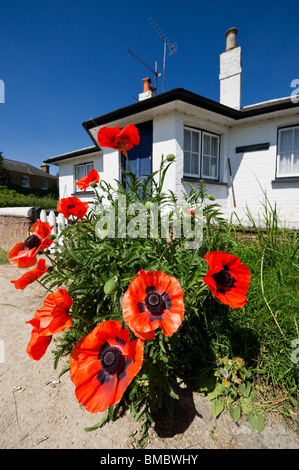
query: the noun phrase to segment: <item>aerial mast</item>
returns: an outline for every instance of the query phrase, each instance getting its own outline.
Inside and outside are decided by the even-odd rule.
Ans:
[[[151,67],[142,59],[134,52],[130,49],[128,49],[128,52],[138,60],[154,74],[155,80],[155,91],[157,88],[157,78],[161,76],[161,73],[158,73],[157,68],[157,63],[155,60],[155,69],[154,69]]]
[[[151,17],[149,20],[160,36],[162,40],[164,43],[163,64],[163,85],[162,90],[164,93],[165,87],[165,79],[166,59],[166,54],[167,46],[169,49],[169,55],[171,55],[177,52],[177,43],[171,43],[165,36],[159,27],[154,21]]]

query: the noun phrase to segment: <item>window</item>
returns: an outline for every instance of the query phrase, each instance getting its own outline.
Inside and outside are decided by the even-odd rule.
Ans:
[[[83,177],[87,176],[90,171],[94,168],[94,163],[92,162],[88,162],[90,163],[86,163],[78,165],[75,168],[75,180],[78,181]],[[77,185],[75,190],[80,192],[80,190]]]
[[[184,130],[184,176],[201,177],[209,179],[218,179],[219,144],[220,141],[219,136],[203,131],[186,128]]]
[[[299,126],[295,127],[292,127],[279,130],[278,139],[278,147],[277,170],[277,176],[299,176]]]
[[[42,188],[43,190],[47,190],[48,188],[47,180],[46,179],[42,179]]]
[[[30,188],[30,183],[29,176],[25,175],[24,175],[22,177],[22,187],[29,188]]]

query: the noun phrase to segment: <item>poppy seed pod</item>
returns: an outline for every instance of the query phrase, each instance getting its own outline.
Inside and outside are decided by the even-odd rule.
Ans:
[[[117,281],[115,279],[111,279],[107,281],[104,286],[104,290],[105,294],[109,295],[114,293],[117,289],[118,285]]]

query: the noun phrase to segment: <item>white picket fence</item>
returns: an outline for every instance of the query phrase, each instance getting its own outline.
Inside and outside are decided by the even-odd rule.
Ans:
[[[51,234],[58,236],[68,223],[67,219],[66,219],[62,213],[58,213],[58,215],[56,215],[54,210],[41,210],[39,219],[43,222],[48,222],[50,226],[54,226],[53,227]],[[54,248],[49,247],[49,252],[55,252]],[[59,244],[62,244],[62,241],[60,240]]]

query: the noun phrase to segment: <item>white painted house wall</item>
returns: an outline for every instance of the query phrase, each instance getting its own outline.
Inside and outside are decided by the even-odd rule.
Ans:
[[[153,119],[153,141],[152,166],[153,172],[159,168],[162,155],[174,154],[176,158],[175,162],[170,167],[165,180],[165,190],[173,190],[181,202],[183,200],[182,191],[189,191],[187,183],[181,181],[183,177],[183,150],[184,126],[190,126],[220,135],[220,151],[219,180],[222,185],[214,182],[208,183],[208,191],[216,197],[216,201],[223,207],[224,212],[228,215],[234,210],[238,213],[240,217],[244,217],[246,206],[255,214],[262,211],[262,203],[264,199],[264,190],[271,204],[277,204],[283,222],[287,219],[289,226],[295,225],[299,227],[299,188],[293,184],[287,183],[272,184],[276,173],[277,145],[277,138],[278,128],[294,124],[294,116],[275,118],[263,118],[245,123],[238,123],[233,126],[215,122],[203,117],[189,117],[179,112],[162,114]],[[120,159],[120,153],[114,149],[104,148],[102,152],[92,155],[81,156],[60,162],[59,173],[60,197],[67,197],[75,194],[87,201],[93,200],[92,194],[76,193],[75,178],[75,166],[80,163],[93,161],[95,169],[99,172],[100,178],[115,187],[115,179],[119,179],[120,175],[119,163]],[[265,142],[269,142],[269,149],[243,153],[236,153],[236,147]],[[234,208],[228,165],[228,157],[231,162],[236,208]]]

